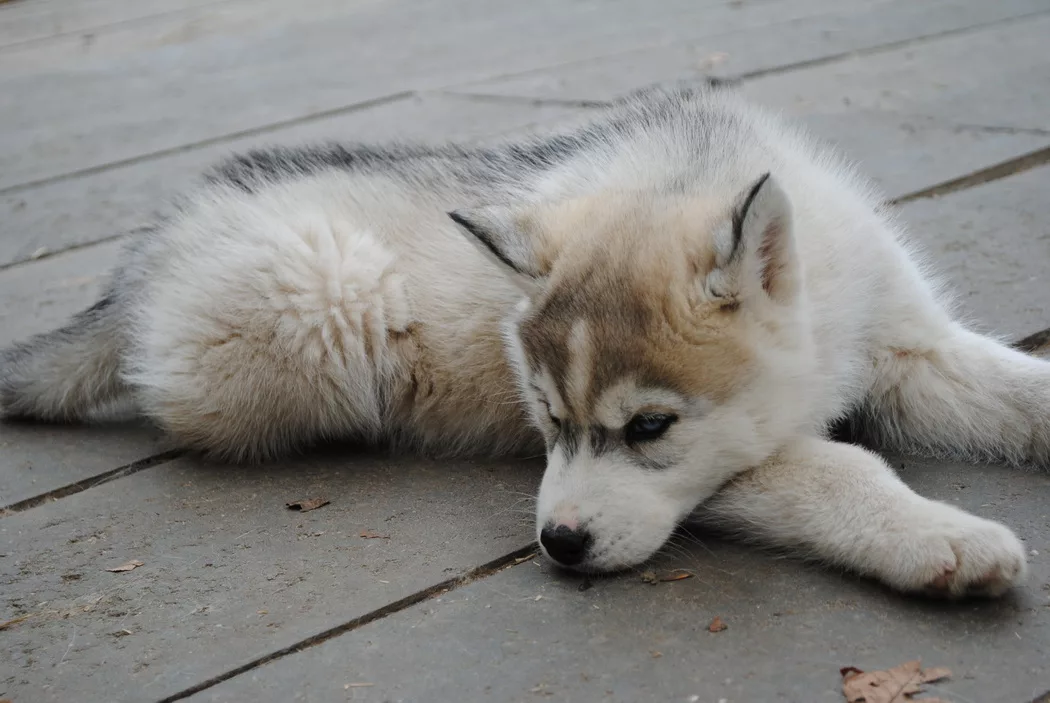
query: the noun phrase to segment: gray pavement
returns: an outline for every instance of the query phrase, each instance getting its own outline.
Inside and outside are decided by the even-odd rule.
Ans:
[[[653,566],[688,570],[692,579],[649,585],[633,572],[589,585],[525,556],[532,540],[531,499],[543,468],[539,462],[432,462],[339,446],[253,470],[211,466],[177,455],[154,430],[133,422],[94,427],[0,426],[0,526],[0,624],[0,670],[0,698],[12,701],[690,701],[840,701],[839,667],[885,668],[916,658],[954,673],[930,692],[955,703],[1028,703],[1050,689],[1050,475],[894,457],[904,479],[923,493],[1011,524],[1030,550],[1030,582],[1000,602],[941,604],[899,597],[867,581],[749,548],[689,529]],[[899,205],[899,216],[957,292],[960,308],[983,328],[1015,339],[1049,326],[1050,168],[1037,156],[1050,145],[1050,6],[1043,0],[703,0],[587,2],[264,0],[16,0],[0,4],[0,345],[56,325],[94,296],[122,241],[215,159],[245,147],[323,139],[484,139],[584,117],[599,104],[646,85],[716,75],[743,78],[741,90],[841,147]],[[305,514],[286,509],[285,502],[320,496],[330,503]],[[923,197],[930,188],[980,173],[941,197]],[[706,631],[715,615],[730,627],[719,634]],[[132,560],[143,562],[131,572],[106,571]]]

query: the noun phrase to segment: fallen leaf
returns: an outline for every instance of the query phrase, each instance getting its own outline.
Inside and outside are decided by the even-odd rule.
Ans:
[[[287,503],[286,508],[293,510],[297,510],[303,512],[314,510],[328,504],[331,502],[324,498],[319,497],[317,498],[305,499],[293,502]]]
[[[849,703],[906,703],[910,701],[922,701],[926,703],[948,703],[942,699],[924,698],[915,700],[914,695],[922,692],[921,684],[930,683],[950,677],[952,673],[947,668],[939,667],[922,670],[919,660],[913,660],[890,669],[866,672],[851,666],[840,669],[843,680],[843,693]]]
[[[710,623],[708,626],[708,631],[714,633],[722,632],[729,627],[724,623],[720,617],[716,616]]]
[[[659,658],[663,656],[661,651],[650,651],[652,658]]]
[[[383,535],[375,532],[369,531],[362,531],[359,536],[366,539],[390,539],[390,535]]]
[[[111,633],[112,636],[117,637],[121,637],[128,636],[133,634],[131,630],[125,629],[121,629],[121,630]]]
[[[693,574],[689,572],[681,570],[675,570],[660,576],[659,579],[662,582],[669,582],[692,578]]]
[[[661,572],[648,571],[641,573],[641,579],[645,582],[654,585],[663,582],[671,582],[690,578],[694,575],[687,571],[679,569]]]
[[[32,614],[26,614],[0,623],[0,630],[5,630],[13,626],[30,618]]]
[[[123,564],[116,567],[106,569],[106,571],[116,573],[127,572],[144,565],[143,561],[133,559]]]

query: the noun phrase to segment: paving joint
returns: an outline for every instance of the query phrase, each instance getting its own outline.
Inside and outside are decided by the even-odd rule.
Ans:
[[[889,200],[887,204],[898,205],[922,199],[939,197],[1012,176],[1050,163],[1050,145],[1032,152],[997,163],[962,176],[951,179]]]
[[[17,50],[35,44],[45,44],[51,41],[66,39],[73,36],[84,35],[94,35],[118,30],[141,23],[145,24],[158,19],[234,3],[241,0],[210,0],[212,1],[191,7],[155,13],[143,16],[76,30],[72,30],[0,45],[0,53],[10,50]]]
[[[224,134],[201,140],[137,155],[129,158],[108,162],[72,171],[12,185],[0,189],[0,196],[21,192],[38,187],[66,181],[152,160],[157,158],[185,153],[199,148],[216,145],[242,138],[270,133],[281,129],[388,104],[410,98],[417,94],[415,90],[406,90],[356,102],[351,104]]]
[[[822,66],[854,58],[871,56],[946,38],[980,32],[985,30],[1028,20],[1048,14],[1050,10],[1041,10],[973,25],[940,31],[925,35],[854,50],[845,51],[825,56],[742,73],[734,77],[743,80],[747,80],[786,73],[807,68]]]
[[[438,583],[351,620],[301,640],[293,644],[257,658],[158,701],[156,703],[171,703],[182,700],[230,679],[274,661],[310,648],[404,610],[435,597],[467,585],[509,568],[531,561],[530,557],[535,555],[538,546],[532,543],[468,571],[461,575]]]
[[[116,468],[35,496],[21,500],[0,508],[0,518],[7,517],[59,499],[85,491],[89,489],[177,459],[186,453],[181,450],[169,450]]]

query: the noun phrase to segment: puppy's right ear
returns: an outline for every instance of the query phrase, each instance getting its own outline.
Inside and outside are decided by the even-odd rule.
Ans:
[[[447,214],[466,233],[468,238],[483,255],[499,267],[524,292],[531,296],[541,289],[550,270],[550,262],[540,254],[540,242],[542,235],[536,221],[525,211],[507,206],[498,205],[456,210]]]

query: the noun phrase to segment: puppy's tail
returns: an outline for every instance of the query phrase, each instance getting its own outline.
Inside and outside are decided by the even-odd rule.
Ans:
[[[73,421],[85,419],[89,412],[120,397],[127,389],[120,376],[121,357],[125,338],[120,307],[113,296],[106,296],[93,306],[75,315],[67,325],[51,332],[37,335],[8,349],[0,351],[0,415],[7,418],[53,421]]]

